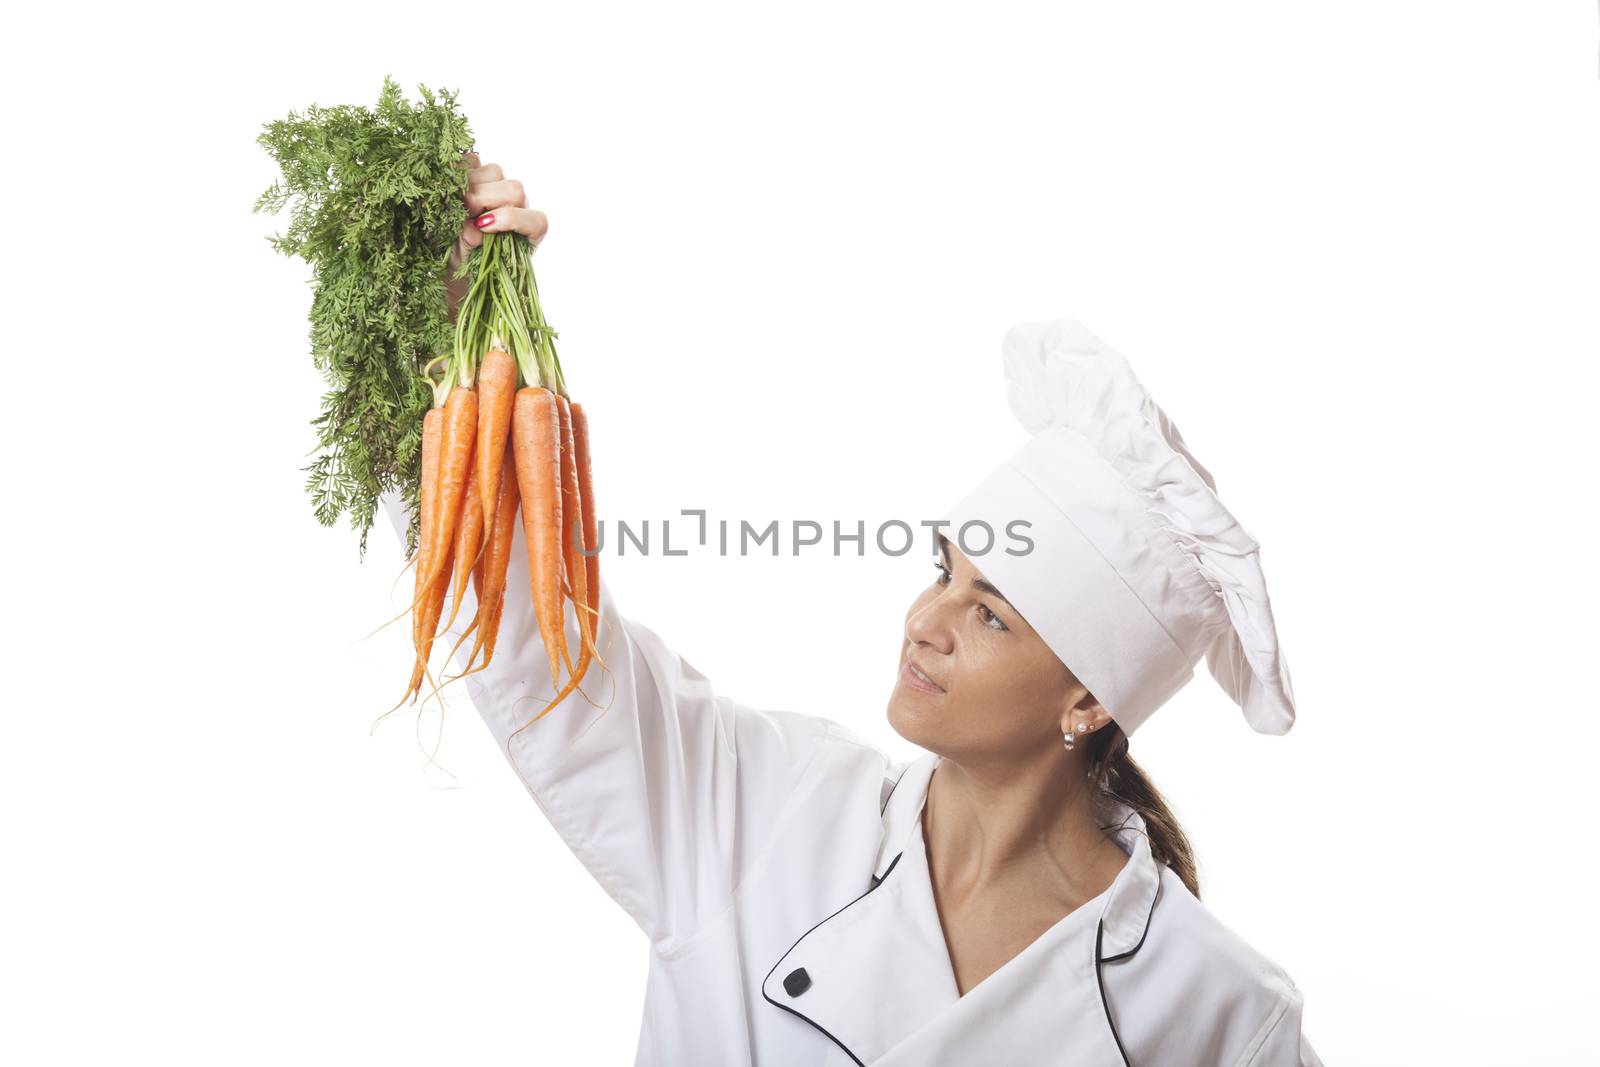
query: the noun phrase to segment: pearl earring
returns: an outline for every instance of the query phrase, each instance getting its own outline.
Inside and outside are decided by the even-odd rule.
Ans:
[[[1064,748],[1069,751],[1074,750],[1074,740],[1071,733],[1063,732],[1063,740]]]

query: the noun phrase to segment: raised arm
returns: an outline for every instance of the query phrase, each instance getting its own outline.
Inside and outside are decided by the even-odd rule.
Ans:
[[[605,665],[592,664],[577,692],[530,725],[556,691],[531,603],[525,534],[519,521],[514,530],[496,653],[489,666],[447,686],[445,696],[465,691],[531,795],[580,861],[661,949],[690,938],[705,920],[721,915],[789,812],[791,798],[833,725],[828,719],[789,712],[753,710],[715,692],[708,680],[649,629],[620,615],[603,568],[596,648]],[[525,208],[521,186],[492,165],[474,168],[467,203],[473,214],[495,216],[483,230],[515,230],[536,241],[546,230],[545,215]],[[382,501],[403,545],[408,517],[398,495],[390,492]],[[576,609],[569,602],[565,609],[566,638],[575,662],[579,645]],[[478,608],[470,586],[452,629],[465,630]],[[457,248],[463,256],[482,238],[471,218]],[[471,640],[462,643],[446,670],[453,675],[465,669]],[[608,433],[602,411],[593,411],[595,436]]]
[[[531,602],[525,546],[519,525],[514,538],[497,650],[489,666],[445,688],[466,693],[535,801],[580,861],[660,948],[690,938],[704,920],[721,914],[788,814],[790,800],[833,723],[821,717],[752,709],[715,692],[709,680],[646,627],[619,615],[610,586],[603,581],[597,647],[608,669],[592,666],[582,685],[590,700],[575,693],[537,721],[525,727],[555,693]],[[398,497],[390,493],[383,503],[403,544],[406,516]],[[578,633],[575,609],[567,604],[566,638],[576,657]],[[469,586],[455,628],[463,630],[477,608]],[[448,668],[452,675],[464,669],[470,640],[462,644]]]

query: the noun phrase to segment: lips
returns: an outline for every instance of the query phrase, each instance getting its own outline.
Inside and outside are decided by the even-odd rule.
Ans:
[[[921,668],[911,659],[907,656],[906,669],[911,675],[928,686],[940,692],[945,692],[944,687],[932,678],[926,671]]]

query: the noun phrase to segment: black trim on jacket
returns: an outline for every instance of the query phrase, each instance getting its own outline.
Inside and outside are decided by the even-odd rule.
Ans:
[[[784,1004],[777,1002],[767,995],[765,988],[766,982],[801,941],[818,927],[852,906],[880,886],[894,869],[902,855],[903,851],[895,856],[880,879],[874,872],[871,876],[872,885],[858,896],[833,913],[816,923],[798,938],[773,966],[761,984],[762,997],[769,1003],[807,1022],[832,1041],[860,1067],[865,1067],[862,1061],[834,1035],[808,1016]],[[905,772],[903,769],[880,808],[880,816],[886,811],[888,803]]]
[[[1103,963],[1114,962],[1131,957],[1141,948],[1148,934],[1153,917],[1154,909],[1162,891],[1159,870],[1157,890],[1153,897],[1140,940],[1130,950],[1106,958],[1101,955],[1102,950],[1104,922],[1103,918],[1098,922],[1095,948],[1097,985],[1107,1022],[1125,1067],[1132,1067],[1110,1011],[1103,979]]]

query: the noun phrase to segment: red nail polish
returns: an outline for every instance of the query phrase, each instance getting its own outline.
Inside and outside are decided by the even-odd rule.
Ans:
[[[476,219],[476,225],[480,228],[486,227],[494,222],[494,216],[491,212],[481,216]]]

